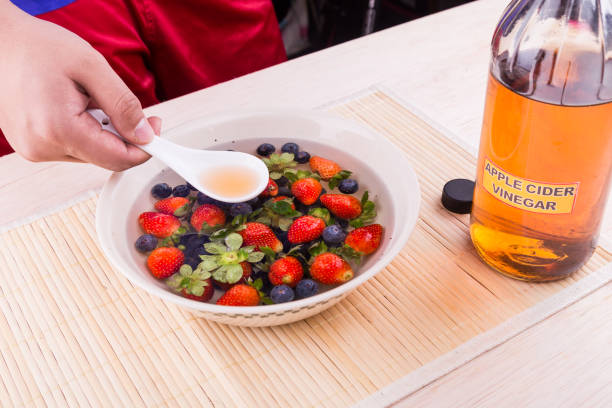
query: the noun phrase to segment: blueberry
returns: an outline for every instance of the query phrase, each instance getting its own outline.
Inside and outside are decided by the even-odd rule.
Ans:
[[[161,199],[169,197],[172,192],[172,188],[166,183],[161,183],[154,185],[152,189],[151,188],[151,193],[155,198],[160,199]]]
[[[278,186],[287,186],[287,185],[289,181],[285,176],[281,176],[279,179],[275,180]]]
[[[138,251],[143,253],[151,251],[157,247],[158,241],[156,237],[152,235],[148,234],[144,234],[139,237],[135,242],[135,246]]]
[[[279,186],[278,195],[281,196],[291,196],[293,195],[289,187],[287,186],[281,186],[280,188]]]
[[[261,156],[266,156],[266,157],[275,152],[275,148],[272,144],[268,143],[262,143],[257,149],[257,154]]]
[[[189,195],[191,190],[189,186],[187,185],[177,185],[172,191],[172,193],[174,197],[185,197]]]
[[[344,219],[336,219],[337,224],[344,230],[346,231],[348,229],[349,225],[349,221]]]
[[[215,202],[215,200],[209,197],[203,193],[199,192],[198,192],[197,196],[197,200],[199,204],[211,204]]]
[[[198,191],[197,190],[194,186],[187,182],[186,181],[186,185],[190,188],[190,190],[194,191]]]
[[[241,215],[247,215],[252,213],[253,211],[252,207],[248,203],[244,202],[246,203],[238,203],[232,204],[229,211],[231,216],[234,217]]]
[[[200,259],[196,257],[190,256],[185,258],[183,262],[183,263],[188,265],[192,267],[192,269],[196,269],[199,264],[201,263],[201,259]]]
[[[339,191],[345,194],[352,194],[358,191],[359,187],[358,183],[356,180],[352,179],[345,179],[340,182],[338,187]]]
[[[326,244],[333,245],[338,244],[343,242],[346,237],[346,234],[340,226],[336,225],[332,225],[327,227],[323,230],[322,237]]]
[[[256,197],[252,199],[247,201],[246,203],[250,205],[253,208],[257,207],[260,203],[260,201],[259,197]]]
[[[233,203],[228,203],[217,200],[214,200],[213,203],[215,205],[222,209],[226,210],[230,208],[232,204]]]
[[[270,297],[274,303],[281,303],[288,302],[293,300],[295,296],[293,289],[288,286],[283,284],[276,286],[272,289],[270,293]]]
[[[304,279],[299,281],[296,287],[296,293],[298,298],[306,298],[312,296],[316,294],[318,290],[318,284],[314,281],[310,279]]]
[[[309,162],[310,158],[311,157],[309,153],[305,151],[300,151],[295,154],[295,161],[301,164],[303,164]]]
[[[204,245],[206,243],[210,242],[210,241],[209,237],[205,235],[191,234],[187,240],[186,244],[184,245],[189,249],[198,249]]]
[[[297,154],[299,151],[299,146],[295,143],[290,142],[285,144],[281,147],[281,151],[287,153]]]

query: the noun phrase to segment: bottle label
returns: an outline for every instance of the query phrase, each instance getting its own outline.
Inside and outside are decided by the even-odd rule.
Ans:
[[[483,186],[485,190],[506,204],[523,210],[537,213],[558,214],[567,214],[572,212],[578,191],[579,183],[563,184],[542,183],[511,175],[485,158],[483,176]]]

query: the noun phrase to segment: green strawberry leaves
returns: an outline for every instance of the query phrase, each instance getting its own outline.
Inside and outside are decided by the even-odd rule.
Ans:
[[[169,277],[166,281],[169,287],[180,293],[184,288],[187,293],[197,296],[202,296],[208,283],[206,280],[210,278],[211,274],[207,271],[201,269],[198,267],[194,271],[190,265],[185,264],[181,266],[178,272]]]
[[[236,251],[241,247],[243,243],[243,239],[241,235],[236,233],[232,233],[225,237],[225,243],[230,250],[232,251]]]
[[[308,214],[315,217],[319,218],[323,220],[327,226],[331,225],[332,221],[333,221],[330,213],[328,209],[320,207],[318,208],[311,208]]]
[[[377,214],[376,207],[375,203],[369,200],[369,194],[366,190],[363,195],[361,200],[362,212],[358,217],[350,221],[350,225],[354,228],[359,228],[365,225],[371,223],[375,219]]]
[[[231,234],[246,229],[247,215],[240,215],[233,218],[231,222],[225,227],[214,232],[210,235],[210,239],[214,241],[217,240],[222,240]]]
[[[310,246],[308,250],[309,253],[313,258],[323,253],[328,252],[328,248],[324,241],[319,241]]]
[[[350,171],[346,170],[342,170],[335,175],[328,181],[328,185],[330,189],[331,190],[335,189],[339,184],[341,180],[347,179],[353,173]]]
[[[214,255],[221,254],[227,252],[227,248],[222,244],[215,242],[205,243],[204,246],[205,250],[209,253]]]
[[[292,183],[300,179],[307,178],[313,178],[317,180],[320,180],[320,176],[318,174],[305,170],[290,169],[286,169],[285,171],[284,169],[283,175]]]
[[[210,255],[200,255],[201,262],[197,267],[211,273],[213,278],[219,282],[230,283],[235,283],[240,280],[243,274],[243,270],[241,263],[245,262],[254,263],[260,262],[265,256],[264,252],[255,251],[255,246],[242,247],[243,243],[243,239],[240,234],[233,232],[222,238],[215,238],[214,241],[204,244],[204,248]]]
[[[351,260],[359,265],[362,261],[362,255],[349,246],[345,244],[345,245],[331,249],[330,252],[334,253],[338,255],[347,260]]]
[[[266,158],[262,159],[268,168],[270,178],[274,180],[280,179],[283,175],[283,171],[288,168],[291,168],[297,166],[297,162],[294,161],[294,154],[290,153],[285,153],[279,154],[275,153]]]
[[[253,252],[248,255],[247,261],[250,263],[256,263],[260,262],[264,259],[265,255],[263,252],[256,251],[258,252]]]
[[[232,284],[238,282],[242,278],[243,272],[242,266],[238,264],[231,264],[222,266],[212,272],[212,276],[216,281],[226,283]]]
[[[302,215],[301,213],[293,209],[293,200],[288,198],[281,200],[275,201],[272,199],[266,201],[254,220],[269,226],[277,227],[284,231],[287,231],[295,218]]]
[[[266,208],[278,215],[290,217],[296,217],[302,215],[292,208],[293,203],[292,199],[287,198],[282,200],[275,201],[273,200],[269,200],[264,204],[264,208]]]

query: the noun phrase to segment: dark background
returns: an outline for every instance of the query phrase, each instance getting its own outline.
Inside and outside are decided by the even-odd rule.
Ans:
[[[472,0],[306,0],[308,4],[308,13],[309,17],[308,34],[309,45],[288,57],[296,57],[334,45],[433,13],[466,3]],[[282,26],[292,5],[295,0],[273,0],[277,16]]]

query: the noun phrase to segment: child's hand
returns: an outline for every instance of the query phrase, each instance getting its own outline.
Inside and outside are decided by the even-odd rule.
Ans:
[[[53,161],[60,160],[89,162],[111,170],[123,170],[146,161],[150,156],[134,146],[125,143],[111,133],[102,131],[100,126],[85,110],[92,107],[99,107],[105,111],[120,134],[132,143],[148,143],[154,134],[159,132],[162,120],[153,117],[146,120],[139,101],[112,69],[103,57],[81,38],[58,26],[32,17],[20,11],[8,1],[0,0],[0,127],[14,150],[30,161]]]

